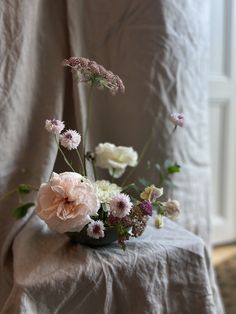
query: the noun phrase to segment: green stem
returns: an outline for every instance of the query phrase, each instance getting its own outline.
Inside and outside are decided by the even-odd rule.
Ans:
[[[76,149],[76,152],[79,158],[82,169],[82,173],[84,177],[85,175],[85,171],[83,162],[80,154],[78,149]]]
[[[55,138],[58,148],[64,159],[64,160],[69,167],[70,167],[73,172],[75,172],[75,171],[70,163],[66,157],[60,146],[59,142],[56,135],[55,134]]]
[[[87,175],[86,162],[86,157],[87,141],[88,133],[91,120],[92,108],[93,89],[93,81],[91,87],[89,94],[88,101],[88,105],[87,116],[85,129],[83,145],[84,147],[84,163],[85,175]]]
[[[122,192],[129,189],[130,188],[136,185],[134,184],[136,183],[133,183],[129,184],[125,186],[122,188]]]
[[[97,176],[95,164],[94,158],[92,161],[92,166],[94,175],[94,179],[97,180]]]
[[[125,185],[130,177],[134,172],[140,164],[142,161],[145,155],[145,154],[151,143],[154,135],[155,133],[155,122],[154,125],[152,128],[151,135],[148,140],[143,147],[142,151],[141,151],[137,166],[135,167],[133,167],[124,180],[122,184],[122,188]]]
[[[0,197],[0,201],[4,200],[5,198],[16,192],[17,192],[17,188],[15,188],[13,189],[8,192],[7,192]]]

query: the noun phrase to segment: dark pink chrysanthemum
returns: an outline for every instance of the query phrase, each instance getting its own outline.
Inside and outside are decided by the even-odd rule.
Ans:
[[[102,89],[106,88],[109,89],[112,94],[115,94],[119,92],[124,93],[125,89],[123,82],[118,75],[114,75],[111,71],[106,70],[103,66],[97,63],[86,58],[80,57],[70,57],[69,59],[65,59],[61,65],[70,67],[76,71],[80,74],[79,80],[82,82],[93,83],[98,89]]]

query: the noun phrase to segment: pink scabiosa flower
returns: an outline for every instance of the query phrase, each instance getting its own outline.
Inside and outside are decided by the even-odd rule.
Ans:
[[[67,130],[67,131],[60,135],[60,143],[61,145],[69,150],[74,149],[76,149],[79,145],[81,141],[81,137],[79,133],[77,131],[73,130]]]
[[[64,122],[56,119],[47,119],[45,122],[45,129],[49,132],[55,134],[60,134],[65,127],[65,126]]]
[[[184,114],[182,113],[173,113],[170,115],[170,119],[172,122],[176,127],[178,126],[183,127],[184,125]]]
[[[79,81],[82,82],[91,83],[99,89],[107,88],[113,95],[119,92],[124,93],[125,89],[123,82],[118,75],[113,74],[112,72],[107,70],[101,65],[94,61],[92,61],[86,58],[80,57],[70,57],[69,59],[65,59],[62,63],[63,66],[66,66],[71,68],[79,74]]]
[[[112,197],[111,201],[110,202],[110,213],[115,217],[122,218],[128,215],[133,205],[131,201],[129,196],[123,193],[119,193]]]
[[[103,222],[100,220],[96,221],[91,221],[88,226],[87,229],[87,234],[89,237],[97,239],[105,237],[104,236],[104,232],[105,228]]]

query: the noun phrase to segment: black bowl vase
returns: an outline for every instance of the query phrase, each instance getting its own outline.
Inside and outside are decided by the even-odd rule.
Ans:
[[[87,235],[87,226],[86,226],[79,232],[68,232],[66,233],[67,235],[70,239],[71,243],[76,244],[78,243],[86,246],[93,247],[99,247],[108,245],[116,241],[117,241],[118,237],[117,231],[115,227],[109,227],[104,230],[104,237],[102,238],[96,239],[92,238]]]

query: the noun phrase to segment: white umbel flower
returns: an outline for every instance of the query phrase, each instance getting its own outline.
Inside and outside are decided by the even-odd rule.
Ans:
[[[89,224],[87,228],[87,235],[92,238],[96,239],[103,238],[104,236],[104,232],[105,228],[103,222],[101,220],[95,221],[92,220]]]
[[[61,145],[69,150],[74,149],[76,149],[79,145],[81,141],[81,137],[79,133],[77,131],[73,130],[67,130],[67,131],[60,135],[60,143]]]
[[[98,198],[101,203],[109,203],[112,197],[117,194],[121,192],[122,188],[116,184],[114,183],[110,183],[109,181],[105,180],[97,180],[95,183],[96,188],[97,190],[97,194]]]

